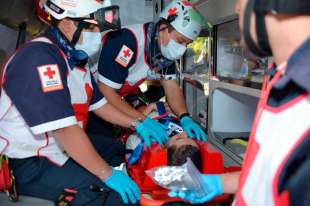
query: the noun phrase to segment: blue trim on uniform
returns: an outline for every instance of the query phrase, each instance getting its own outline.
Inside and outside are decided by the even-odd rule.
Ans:
[[[280,194],[285,191],[289,192],[289,202],[291,206],[296,206],[305,205],[309,204],[310,200],[310,184],[309,186],[310,178],[310,174],[309,170],[310,166],[310,157],[309,153],[310,149],[310,134],[308,134],[302,142],[298,146],[293,152],[285,163],[281,172],[279,176],[279,182],[277,186]]]
[[[285,87],[291,81],[295,82],[294,83],[302,88],[307,91],[310,91],[310,38],[304,42],[294,53],[290,58],[288,61],[288,67],[287,67],[285,75],[275,84],[274,83],[274,88],[280,89]]]

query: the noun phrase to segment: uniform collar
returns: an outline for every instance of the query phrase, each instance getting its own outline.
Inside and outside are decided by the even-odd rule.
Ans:
[[[73,69],[75,65],[83,68],[86,64],[88,60],[88,56],[85,52],[81,50],[77,50],[73,47],[72,47],[68,41],[62,34],[57,27],[50,27],[44,34],[43,36],[47,37],[49,39],[61,49],[66,55],[71,69]]]
[[[293,82],[300,87],[307,91],[310,91],[310,71],[309,67],[310,63],[310,38],[308,38],[294,53],[289,59],[286,63],[287,68],[284,75],[278,82],[274,84],[274,87],[278,89],[283,89],[288,83],[292,81]]]

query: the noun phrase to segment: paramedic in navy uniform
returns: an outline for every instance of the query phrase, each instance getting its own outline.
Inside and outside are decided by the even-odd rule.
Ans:
[[[98,73],[94,74],[100,89],[109,102],[123,112],[134,118],[144,118],[143,113],[136,110],[125,101],[122,97],[131,94],[137,93],[138,86],[147,79],[160,80],[165,92],[167,99],[169,105],[173,111],[181,120],[182,126],[190,138],[196,137],[197,139],[206,141],[206,135],[199,125],[195,123],[188,114],[183,95],[179,86],[176,80],[176,71],[175,61],[181,58],[186,50],[186,45],[196,39],[200,32],[203,18],[192,6],[188,1],[177,0],[170,3],[162,12],[160,20],[157,24],[151,23],[131,25],[120,30],[108,32],[103,38],[103,45],[98,66]],[[88,128],[94,128],[90,120]]]
[[[97,153],[84,130],[87,120],[89,111],[93,111],[99,116],[105,120],[124,127],[130,127],[136,130],[143,138],[158,137],[165,139],[165,134],[153,127],[153,120],[145,119],[142,123],[116,109],[106,101],[94,82],[90,70],[84,67],[87,59],[100,45],[102,37],[100,31],[106,27],[111,28],[120,28],[116,16],[111,16],[112,9],[115,15],[119,7],[111,6],[107,7],[104,2],[93,0],[86,1],[82,0],[71,1],[48,0],[44,6],[53,19],[52,26],[40,37],[36,38],[22,46],[9,60],[5,67],[2,82],[0,105],[0,151],[9,157],[16,179],[18,193],[54,201],[59,197],[65,188],[73,189],[77,192],[74,199],[70,205],[86,205],[90,206],[113,205],[138,204],[140,192],[136,184],[123,172],[112,168],[104,159],[104,154]],[[104,190],[103,192],[89,190],[91,185]]]
[[[260,0],[239,0],[236,9],[239,16],[239,24],[246,44],[253,53],[262,57],[273,56],[276,66],[271,67],[265,76],[261,95],[251,132],[248,146],[243,163],[240,178],[238,173],[229,173],[221,175],[202,175],[202,182],[208,190],[208,195],[201,197],[197,197],[195,192],[185,192],[171,191],[170,196],[178,196],[195,203],[206,202],[223,193],[237,193],[233,205],[238,206],[308,206],[310,202],[310,81],[310,0],[270,0],[266,1]]]

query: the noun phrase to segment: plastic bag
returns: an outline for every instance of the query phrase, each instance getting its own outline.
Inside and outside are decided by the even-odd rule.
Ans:
[[[181,191],[185,192],[187,191],[194,192],[199,198],[208,194],[207,188],[203,186],[201,177],[200,173],[197,169],[192,162],[190,158],[187,158],[187,162],[181,166],[163,166],[150,169],[146,171],[146,174],[152,178],[155,183],[167,189]]]

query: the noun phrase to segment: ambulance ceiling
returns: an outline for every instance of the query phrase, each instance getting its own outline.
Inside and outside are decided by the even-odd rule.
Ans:
[[[18,29],[19,25],[24,21],[27,25],[27,32],[32,35],[38,34],[40,32],[44,29],[46,25],[38,19],[35,13],[35,5],[34,0],[0,0],[0,23],[5,25],[14,29]]]
[[[215,25],[234,18],[238,18],[235,12],[235,5],[237,1],[238,0],[194,0],[193,2],[196,8],[200,11],[202,15],[206,17],[206,18],[211,24]]]

